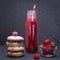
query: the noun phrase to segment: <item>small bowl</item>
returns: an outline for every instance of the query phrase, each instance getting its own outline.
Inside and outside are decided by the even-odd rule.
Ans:
[[[40,51],[42,56],[47,57],[53,57],[55,54],[57,49],[57,45],[55,48],[56,49],[51,49],[51,50],[46,48],[44,51],[43,48],[39,47]],[[50,50],[51,52],[52,53],[49,52]]]

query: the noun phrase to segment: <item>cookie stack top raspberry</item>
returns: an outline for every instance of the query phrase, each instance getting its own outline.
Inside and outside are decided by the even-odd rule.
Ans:
[[[18,36],[18,32],[14,31],[13,33],[12,31],[12,36],[8,36],[7,39],[6,45],[9,46],[7,50],[8,50],[8,56],[16,56],[14,57],[23,56],[24,55],[24,51],[23,42],[24,38],[20,36]],[[17,48],[17,49],[16,50],[16,48]]]

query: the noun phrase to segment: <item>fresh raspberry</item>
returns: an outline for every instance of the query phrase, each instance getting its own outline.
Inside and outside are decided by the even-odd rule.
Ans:
[[[14,31],[13,33],[12,31],[12,36],[18,36],[18,32]]]
[[[34,59],[39,59],[40,58],[40,54],[34,54]]]

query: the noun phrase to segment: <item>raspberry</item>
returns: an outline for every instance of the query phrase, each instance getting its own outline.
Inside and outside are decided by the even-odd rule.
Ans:
[[[39,59],[40,58],[40,54],[34,54],[34,59]]]
[[[18,32],[14,31],[13,33],[12,31],[12,36],[18,36]]]

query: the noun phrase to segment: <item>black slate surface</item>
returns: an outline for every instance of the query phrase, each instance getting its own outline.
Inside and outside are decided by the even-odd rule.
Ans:
[[[34,59],[33,58],[33,53],[26,53],[25,51],[25,56],[23,57],[16,58],[8,57],[7,54],[7,46],[6,45],[2,45],[1,47],[0,45],[0,60],[36,60]],[[60,60],[60,49],[59,47],[56,53],[56,56],[51,58],[46,58],[41,56],[40,59],[37,60]]]

